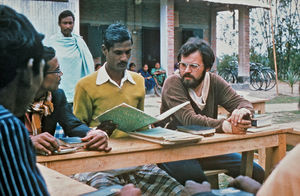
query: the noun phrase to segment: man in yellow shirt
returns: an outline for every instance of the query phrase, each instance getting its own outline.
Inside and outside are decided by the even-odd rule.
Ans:
[[[107,110],[124,102],[143,111],[144,109],[144,101],[145,95],[144,78],[137,73],[126,70],[131,53],[133,41],[128,30],[124,25],[118,24],[111,24],[106,31],[102,50],[106,58],[106,63],[96,72],[80,80],[77,84],[75,89],[74,106],[74,113],[79,119],[91,127],[97,126],[100,123],[94,118]],[[143,195],[179,195],[183,187],[177,181],[155,165],[154,164],[101,172],[86,173],[77,175],[74,177],[97,188],[102,188],[109,185],[118,184],[124,185],[130,183],[132,183],[142,190]]]

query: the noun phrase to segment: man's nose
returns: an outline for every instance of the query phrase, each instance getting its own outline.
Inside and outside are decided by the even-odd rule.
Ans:
[[[187,65],[186,69],[185,69],[184,73],[191,73],[192,71],[190,65]]]
[[[70,24],[66,24],[66,28],[70,29],[72,25]]]
[[[127,62],[129,58],[129,55],[125,54],[127,53],[122,53],[124,54],[121,54],[121,61],[126,61]]]

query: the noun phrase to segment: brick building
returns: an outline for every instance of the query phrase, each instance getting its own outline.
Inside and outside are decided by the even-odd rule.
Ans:
[[[229,10],[239,10],[239,51],[239,77],[249,77],[249,9],[259,7],[268,8],[268,6],[261,3],[257,0],[245,1],[247,0],[108,0],[45,0],[41,1],[31,0],[0,0],[0,3],[8,5],[29,17],[38,30],[44,33],[46,37],[53,34],[58,30],[57,21],[58,14],[63,10],[69,9],[75,13],[75,32],[81,34],[86,41],[94,57],[101,59],[102,64],[105,60],[101,52],[101,47],[103,34],[108,25],[112,23],[119,22],[127,25],[133,34],[134,47],[131,61],[136,63],[138,69],[146,62],[151,68],[157,60],[159,61],[169,74],[173,73],[173,67],[176,60],[176,55],[181,45],[191,36],[197,36],[204,39],[210,43],[215,52],[216,50],[216,18],[218,12]]]
[[[136,63],[139,69],[145,62],[152,68],[157,60],[170,74],[173,73],[173,67],[176,60],[176,55],[181,45],[191,36],[197,36],[204,39],[210,43],[215,52],[216,50],[216,16],[219,11],[234,10],[239,10],[239,76],[249,78],[249,9],[257,7],[267,8],[267,5],[262,4],[257,1],[225,0],[128,0],[80,0],[80,31],[84,38],[87,42],[95,58],[101,56],[101,46],[103,33],[109,24],[119,22],[127,25],[133,34],[134,46],[133,53],[131,61]],[[103,55],[101,60],[104,61]]]

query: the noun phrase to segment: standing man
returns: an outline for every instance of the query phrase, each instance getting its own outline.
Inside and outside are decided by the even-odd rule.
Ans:
[[[58,24],[60,28],[60,32],[52,36],[47,40],[46,45],[52,46],[56,51],[58,60],[61,66],[61,69],[64,74],[64,76],[61,81],[60,87],[65,91],[66,96],[69,103],[73,103],[74,92],[75,86],[79,79],[87,75],[88,75],[94,71],[94,62],[91,54],[85,42],[80,36],[71,32],[73,31],[75,18],[73,12],[66,10],[59,14],[58,20]]]
[[[67,103],[65,94],[63,90],[57,88],[61,80],[62,73],[53,48],[49,47],[44,47],[44,53],[43,57],[47,63],[48,67],[44,80],[34,99],[34,101],[25,114],[25,124],[30,133],[30,137],[37,151],[49,154],[58,149],[58,145],[53,135],[54,135],[56,124],[59,123],[67,136],[74,136],[83,137],[82,140],[87,143],[85,147],[90,150],[109,151],[112,149],[108,146],[108,138],[105,132],[98,129],[93,130],[76,118],[73,114],[71,109]]]
[[[145,95],[144,78],[137,73],[126,70],[129,59],[131,55],[132,45],[133,44],[131,34],[125,26],[120,24],[111,24],[106,31],[102,50],[106,58],[106,63],[96,72],[80,80],[76,86],[74,101],[74,113],[79,119],[91,127],[97,126],[99,123],[95,118],[107,110],[124,102],[127,104],[144,111],[144,101]],[[153,164],[142,166],[102,172],[87,173],[76,175],[83,181],[94,187],[99,188],[114,184],[119,184],[123,185],[127,183],[132,183],[138,187],[145,195],[175,195],[179,194],[183,187],[165,172]],[[116,135],[116,132],[111,136]]]
[[[20,116],[24,114],[27,106],[31,103],[35,94],[39,88],[43,78],[44,62],[42,58],[43,51],[42,40],[44,36],[37,32],[26,17],[3,5],[0,5],[0,85],[0,160],[0,169],[1,173],[0,182],[0,195],[49,195],[45,182],[36,166],[36,161],[35,152],[27,131],[24,125],[16,116]]]
[[[215,74],[209,72],[213,64],[215,58],[212,50],[206,42],[197,38],[191,38],[182,46],[177,57],[179,64],[179,74],[175,74],[169,77],[165,82],[162,94],[162,98],[161,113],[175,106],[190,100],[190,104],[186,106],[171,116],[167,128],[174,129],[181,125],[196,125],[212,127],[216,128],[217,132],[240,134],[244,134],[251,125],[250,116],[253,110],[252,104],[237,94],[222,78]],[[183,183],[187,180],[193,180],[201,182],[206,178],[198,178],[203,175],[203,170],[225,169],[228,170],[228,174],[233,177],[237,177],[240,173],[241,155],[237,153],[233,154],[204,158],[197,160],[190,160],[161,164],[160,167],[167,171],[170,175],[176,178],[179,182]],[[264,181],[264,171],[258,164],[254,163],[253,178],[261,183]],[[217,119],[218,109],[219,104],[232,114],[228,119]],[[248,116],[248,120],[243,119]]]

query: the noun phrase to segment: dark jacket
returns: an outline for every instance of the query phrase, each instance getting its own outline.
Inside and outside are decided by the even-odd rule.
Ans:
[[[58,90],[52,92],[52,101],[54,106],[54,110],[52,114],[50,116],[44,117],[43,116],[42,123],[42,132],[48,132],[52,135],[54,135],[56,127],[57,121],[63,129],[66,136],[77,136],[82,137],[86,136],[86,134],[90,129],[89,127],[76,118],[72,112],[72,110],[71,106],[67,103],[65,94],[63,90],[62,89],[58,89]]]

